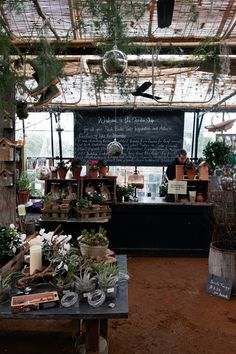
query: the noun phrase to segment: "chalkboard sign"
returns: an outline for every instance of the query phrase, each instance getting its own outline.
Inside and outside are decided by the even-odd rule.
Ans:
[[[154,109],[114,109],[105,108],[101,109],[86,109],[75,111],[74,142],[74,154],[79,157],[84,161],[100,158],[106,160],[110,165],[155,166],[166,166],[175,158],[177,151],[183,147],[184,113],[179,111],[158,111]],[[107,145],[115,139],[123,145],[123,155],[112,157],[107,156]]]
[[[230,299],[233,283],[234,282],[230,279],[226,279],[215,275],[210,275],[208,278],[207,288],[207,292],[212,295],[221,297],[228,300]]]

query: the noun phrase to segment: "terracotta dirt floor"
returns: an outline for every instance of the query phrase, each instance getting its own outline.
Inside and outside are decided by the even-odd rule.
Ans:
[[[231,296],[229,301],[207,294],[206,289],[208,274],[208,258],[170,258],[148,257],[128,257],[128,270],[130,275],[129,286],[129,315],[128,319],[109,320],[109,354],[236,354],[236,296]],[[31,354],[46,353],[69,354],[74,352],[71,336],[71,323],[67,321],[56,322],[52,321],[15,321],[5,320],[0,322],[0,354]]]

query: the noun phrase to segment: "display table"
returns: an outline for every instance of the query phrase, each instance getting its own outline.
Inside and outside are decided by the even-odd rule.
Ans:
[[[177,202],[166,202],[159,198],[152,199],[145,197],[145,201],[116,203],[112,205],[111,219],[103,225],[107,231],[107,235],[110,241],[110,248],[117,253],[126,254],[176,256],[208,256],[209,249],[212,238],[212,231],[213,223],[212,218],[213,204],[204,202],[185,203]],[[44,228],[48,231],[53,230],[60,224],[65,233],[72,234],[74,238],[78,237],[83,228],[94,228],[99,227],[94,223],[81,223],[75,219],[74,220],[60,221],[54,220],[50,221],[44,220],[40,221],[40,227]]]
[[[128,318],[128,286],[127,281],[122,281],[119,285],[116,299],[114,299],[115,307],[113,308],[108,307],[109,301],[106,300],[104,304],[98,308],[94,308],[85,303],[81,302],[69,308],[65,308],[61,306],[47,309],[44,309],[22,313],[13,314],[11,311],[9,302],[0,305],[0,319],[43,320],[72,320],[80,323],[80,319],[84,321],[85,333],[85,344],[87,352],[99,353],[99,338],[100,334],[106,338],[107,338],[108,319],[115,318]],[[123,272],[127,272],[127,259],[126,255],[118,255],[117,258],[119,269]]]

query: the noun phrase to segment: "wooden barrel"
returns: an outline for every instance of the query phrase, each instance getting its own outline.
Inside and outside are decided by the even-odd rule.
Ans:
[[[217,247],[216,242],[212,242],[210,246],[208,265],[209,274],[212,274],[227,279],[232,279],[233,283],[233,290],[235,293],[236,289],[236,250],[229,250]]]

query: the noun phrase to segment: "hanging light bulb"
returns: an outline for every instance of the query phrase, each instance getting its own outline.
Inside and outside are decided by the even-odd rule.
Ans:
[[[127,57],[122,51],[118,50],[117,46],[115,44],[113,48],[113,49],[105,53],[103,59],[102,63],[104,71],[109,75],[114,76],[119,76],[123,74],[127,69]]]
[[[122,144],[115,140],[117,139],[115,137],[114,140],[107,145],[107,152],[109,156],[120,156],[123,152],[123,148]]]

